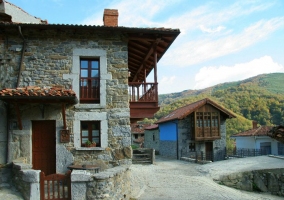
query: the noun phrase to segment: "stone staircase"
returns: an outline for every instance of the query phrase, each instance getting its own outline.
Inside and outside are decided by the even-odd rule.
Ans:
[[[153,149],[140,148],[138,149],[134,149],[133,152],[132,164],[152,164],[154,163],[155,155],[155,150]]]

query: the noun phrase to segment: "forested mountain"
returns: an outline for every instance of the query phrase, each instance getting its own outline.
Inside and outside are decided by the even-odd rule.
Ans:
[[[159,103],[161,108],[159,112],[156,113],[154,121],[166,115],[170,112],[182,106],[207,97],[219,104],[235,113],[238,117],[234,119],[227,120],[227,135],[228,137],[233,134],[252,128],[252,124],[251,120],[255,120],[261,125],[275,125],[284,124],[284,73],[275,73],[271,74],[266,74],[260,75],[241,81],[220,84],[201,90],[187,90],[183,92],[159,95]]]

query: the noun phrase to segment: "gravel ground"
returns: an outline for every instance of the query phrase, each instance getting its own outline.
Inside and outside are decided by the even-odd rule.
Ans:
[[[275,168],[284,167],[284,160],[272,158],[266,156],[250,158],[234,159],[225,161],[221,161],[203,165],[182,161],[165,158],[157,156],[155,165],[131,165],[132,177],[133,199],[146,200],[177,200],[196,199],[201,200],[205,199],[216,200],[220,200],[224,199],[229,200],[265,200],[282,199],[284,198],[263,193],[257,193],[242,191],[215,183],[212,179],[217,179],[220,175],[237,172],[238,171],[247,171],[252,169]]]

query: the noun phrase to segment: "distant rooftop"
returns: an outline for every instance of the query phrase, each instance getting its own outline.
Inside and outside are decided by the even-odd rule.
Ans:
[[[18,23],[24,23],[47,24],[47,21],[33,16],[27,13],[27,12],[13,4],[5,0],[0,0],[0,20],[1,22]]]

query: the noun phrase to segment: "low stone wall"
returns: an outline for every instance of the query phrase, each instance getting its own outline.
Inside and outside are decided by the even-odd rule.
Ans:
[[[4,187],[9,188],[11,187],[12,181],[11,182],[12,178],[12,165],[10,164],[8,165],[0,165],[0,189]]]
[[[284,196],[284,171],[283,167],[278,169],[273,169],[255,170],[248,172],[235,173],[233,174],[222,176],[218,182],[227,186],[242,190],[250,191],[267,192],[272,194],[273,195]]]
[[[13,184],[21,193],[26,200],[39,200],[40,198],[40,188],[39,181],[40,183],[40,178],[39,173],[40,175],[40,170],[36,170],[30,169],[33,167],[29,164],[19,163],[14,163],[13,166]]]
[[[118,166],[104,171],[99,173],[93,173],[89,171],[79,170],[73,170],[71,177],[71,184],[72,200],[87,199],[87,200],[96,199],[112,200],[125,199],[129,199],[131,194],[130,179],[130,174],[129,165],[125,166]]]

